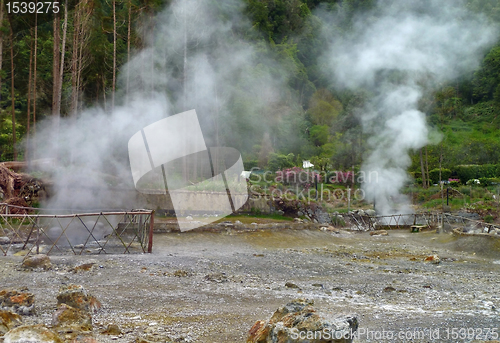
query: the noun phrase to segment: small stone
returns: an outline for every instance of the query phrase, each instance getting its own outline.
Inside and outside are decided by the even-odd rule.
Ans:
[[[204,277],[204,280],[209,281],[220,283],[227,282],[228,280],[228,279],[225,273],[221,272],[223,273],[217,273],[209,274]]]
[[[63,343],[62,339],[60,338],[58,334],[53,331],[42,325],[27,325],[23,326],[20,326],[13,329],[6,333],[4,337],[4,343]]]
[[[436,255],[432,255],[427,257],[424,259],[425,262],[429,262],[435,264],[439,264],[440,262],[440,258]]]
[[[386,292],[392,292],[397,290],[393,287],[389,286],[387,287],[385,287],[383,291]]]
[[[286,282],[285,285],[285,287],[290,288],[300,289],[300,287],[295,284],[291,282]]]
[[[22,317],[17,314],[9,311],[0,310],[0,336],[2,336],[7,332],[13,328],[22,324]]]
[[[385,230],[375,230],[370,232],[370,236],[388,236],[388,232]]]
[[[294,218],[294,222],[299,223],[303,223],[303,220],[299,218]]]
[[[70,343],[99,343],[95,338],[90,335],[86,334],[88,335],[79,335],[73,339]]]
[[[106,329],[101,332],[101,334],[117,336],[122,334],[122,332],[120,328],[117,325],[113,324],[109,324]]]
[[[23,291],[11,290],[8,289],[0,291],[0,307],[4,309],[9,310],[21,315],[30,315],[35,313],[34,295],[31,293]]]
[[[94,265],[96,265],[96,263],[85,263],[80,265],[79,265],[69,270],[70,271],[74,273],[77,273],[81,271],[91,271],[89,270],[93,269]]]
[[[187,271],[183,270],[176,270],[172,275],[176,277],[186,277],[190,274]]]
[[[47,255],[41,254],[36,254],[38,255],[28,256],[22,263],[22,268],[31,270],[38,269],[48,270],[52,268],[52,265],[50,259]]]

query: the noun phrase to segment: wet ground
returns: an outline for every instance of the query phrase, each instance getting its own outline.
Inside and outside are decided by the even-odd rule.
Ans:
[[[256,320],[268,319],[277,308],[298,297],[314,299],[316,308],[324,313],[357,314],[361,325],[355,342],[470,342],[495,338],[500,328],[500,239],[484,237],[455,237],[449,234],[413,233],[406,231],[390,231],[388,236],[370,236],[368,232],[342,232],[338,234],[313,230],[250,231],[248,232],[196,233],[175,233],[155,235],[153,254],[104,255],[92,256],[52,256],[54,270],[28,273],[19,269],[22,257],[0,257],[0,288],[27,286],[35,295],[38,315],[26,319],[27,322],[50,323],[59,285],[71,283],[82,284],[102,302],[103,308],[94,318],[96,337],[101,342],[132,342],[136,337],[165,342],[168,338],[180,342],[244,342],[247,332]],[[105,336],[98,333],[109,324],[118,324],[123,332],[121,336]],[[79,264],[96,262],[93,270],[74,273],[68,270]],[[438,255],[441,261],[438,265],[423,260],[429,255]]]

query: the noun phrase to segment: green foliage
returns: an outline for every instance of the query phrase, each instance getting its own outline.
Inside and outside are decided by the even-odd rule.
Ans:
[[[327,143],[328,139],[329,131],[329,127],[326,125],[316,125],[310,128],[310,140],[317,146],[321,146]]]
[[[440,179],[440,170],[441,169],[437,168],[429,171],[429,175],[430,179],[433,184],[439,183]],[[444,168],[442,168],[441,171],[441,181],[448,181],[451,175],[451,170]]]
[[[492,178],[500,176],[500,165],[488,164],[483,165],[459,165],[454,168],[454,171],[460,180],[464,185],[468,180],[475,179],[488,178]]]
[[[274,153],[270,153],[272,154],[269,154],[269,159],[268,164],[267,166],[269,170],[275,172],[279,170],[293,167],[295,164],[295,157],[293,153],[286,155]]]

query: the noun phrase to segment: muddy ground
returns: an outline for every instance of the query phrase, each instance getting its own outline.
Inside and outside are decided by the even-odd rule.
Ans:
[[[342,314],[356,313],[360,323],[360,334],[354,342],[472,342],[476,339],[495,339],[494,330],[485,338],[486,329],[500,330],[500,239],[481,237],[454,237],[450,234],[412,233],[406,231],[390,231],[388,236],[370,236],[368,232],[342,232],[338,234],[313,230],[256,231],[252,232],[188,233],[156,234],[152,254],[77,256],[52,256],[54,270],[33,272],[22,271],[19,267],[23,257],[0,257],[0,289],[27,287],[35,294],[38,315],[25,318],[25,322],[50,323],[59,286],[71,283],[83,285],[103,303],[102,309],[94,318],[94,331],[99,342],[131,342],[138,337],[165,342],[168,338],[180,342],[244,342],[247,332],[256,320],[269,318],[277,308],[298,297],[313,299],[319,311]],[[124,334],[109,337],[98,333],[109,324],[118,324]],[[74,265],[96,262],[93,269],[76,273],[69,271]],[[425,338],[388,340],[389,331],[395,336],[401,332],[408,337],[423,333]],[[422,261],[429,255],[438,255],[441,261],[438,265]],[[459,332],[460,328],[477,330],[467,338]],[[433,330],[435,338],[429,338],[429,329]],[[381,338],[382,330],[387,333]]]

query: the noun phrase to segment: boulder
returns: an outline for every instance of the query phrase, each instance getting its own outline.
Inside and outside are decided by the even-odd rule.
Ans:
[[[42,325],[27,325],[23,326],[20,326],[13,329],[6,333],[4,337],[4,343],[63,343],[62,339],[60,338],[58,334],[53,331]]]
[[[52,265],[50,259],[47,255],[43,254],[36,254],[38,255],[34,255],[26,257],[22,263],[22,268],[30,270],[34,270],[39,269],[48,270],[52,268]]]
[[[301,342],[318,343],[348,343],[352,342],[352,337],[358,326],[358,322],[356,316],[343,316],[321,315],[313,308],[313,301],[305,299],[297,299],[278,309],[268,321],[261,320],[256,322],[249,331],[246,342],[249,343],[273,343],[278,342],[297,343]]]
[[[82,309],[75,308],[63,303],[58,306],[57,310],[53,313],[52,318],[52,326],[58,333],[62,333],[85,332],[92,331],[92,317],[90,313]]]
[[[0,308],[4,310],[9,310],[18,314],[25,315],[30,315],[35,313],[34,295],[30,292],[8,289],[4,290],[0,291]]]
[[[96,298],[89,294],[83,286],[71,284],[66,286],[61,287],[57,296],[58,305],[63,304],[69,305],[71,307],[79,309],[86,311],[90,313],[95,312],[101,308],[101,304]]]
[[[8,311],[0,310],[0,336],[2,336],[7,332],[13,328],[17,326],[21,325],[22,320],[20,316],[18,314]]]

